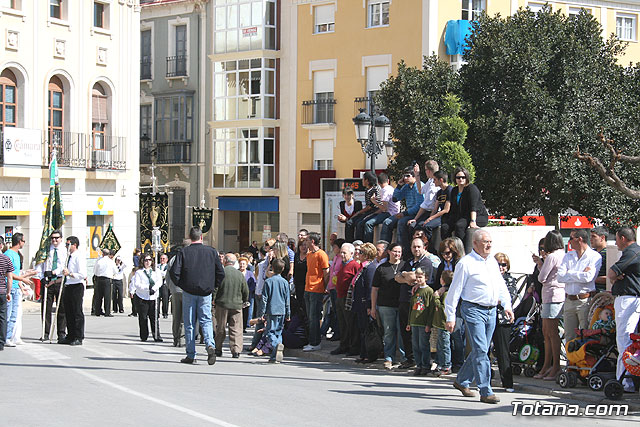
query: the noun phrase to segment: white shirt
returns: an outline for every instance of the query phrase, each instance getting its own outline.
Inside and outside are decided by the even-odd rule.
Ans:
[[[423,195],[424,199],[420,206],[423,209],[428,212],[433,211],[434,205],[436,198],[436,194],[440,188],[435,185],[433,178],[421,185],[421,194]]]
[[[265,258],[262,262],[258,264],[258,274],[255,292],[256,295],[262,295],[262,290],[264,286],[264,283],[266,279],[266,273],[268,269],[269,265],[268,258]]]
[[[111,279],[118,273],[117,267],[113,259],[108,256],[101,256],[95,264],[93,274],[98,277],[105,277]]]
[[[156,292],[153,295],[149,296],[149,281],[144,269],[138,269],[134,275],[130,283],[129,289],[129,293],[137,295],[140,298],[146,300],[156,300],[159,295],[159,290],[163,283],[162,277],[159,272],[155,270],[151,270],[151,276],[154,282],[153,290]]]
[[[455,321],[457,305],[460,299],[473,303],[489,307],[498,305],[498,300],[505,309],[511,309],[511,297],[505,282],[500,272],[498,262],[493,256],[489,256],[485,259],[474,250],[469,254],[462,257],[456,266],[453,279],[445,300],[445,312],[447,321]]]
[[[160,273],[163,280],[163,282],[166,278],[166,277],[168,270],[168,264],[159,264],[156,268],[156,270]]]
[[[69,256],[69,262],[67,268],[70,273],[66,279],[65,285],[79,284],[83,283],[87,276],[86,261],[85,257],[80,255],[80,251],[76,250]]]
[[[392,200],[394,189],[391,185],[388,184],[383,187],[381,185],[380,196],[380,200],[383,202],[387,202],[387,212],[392,216],[396,215],[399,211],[399,202],[393,202]]]
[[[599,253],[588,247],[579,259],[576,250],[567,252],[558,268],[557,275],[558,282],[565,283],[565,292],[569,295],[575,295],[595,291],[595,281],[602,263],[602,258]],[[589,271],[583,271],[589,266]]]
[[[45,271],[52,271],[54,275],[58,276],[62,276],[62,270],[64,269],[67,255],[66,247],[62,243],[56,248],[51,244],[47,258],[44,262],[38,265],[38,278],[43,279]],[[54,253],[56,249],[58,258],[57,267],[55,270],[52,270],[52,265],[53,261]]]
[[[117,273],[114,275],[113,279],[118,280],[124,280],[124,271],[125,271],[127,267],[125,263],[121,261],[121,263],[120,265],[116,264]]]

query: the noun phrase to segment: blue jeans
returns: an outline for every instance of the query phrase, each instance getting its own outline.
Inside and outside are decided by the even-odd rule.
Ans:
[[[195,333],[196,325],[199,323],[202,329],[204,341],[206,346],[215,348],[215,344],[213,340],[213,333],[211,313],[211,295],[203,296],[193,295],[183,290],[182,300],[183,318],[185,334],[186,353],[189,358],[195,359],[196,355],[195,338]]]
[[[270,357],[271,360],[275,360],[277,352],[276,352],[278,344],[282,343],[282,333],[284,325],[285,319],[285,315],[268,315],[266,319],[267,338],[268,342],[270,342],[273,349],[271,352]]]
[[[250,293],[248,301],[250,305],[249,304],[248,311],[248,317],[246,327],[249,328],[250,326],[249,321],[254,317],[256,317],[256,315],[253,311],[254,305],[254,301],[255,295],[252,293]]]
[[[438,366],[442,369],[450,369],[452,364],[451,358],[450,333],[444,329],[434,328],[432,332],[438,334],[437,345],[437,360]]]
[[[416,227],[415,228],[421,227],[425,230],[425,234],[430,241],[434,230],[439,227],[441,226],[441,218],[443,217],[439,217],[429,222],[423,221],[416,223]]]
[[[320,344],[321,337],[320,332],[320,324],[322,308],[322,305],[324,294],[322,293],[311,292],[305,291],[305,303],[307,308],[307,312],[309,324],[309,345],[316,346]]]
[[[361,222],[358,225],[356,236],[361,235],[363,241],[373,243],[373,239],[374,229],[377,225],[382,224],[386,219],[390,217],[389,212],[381,212],[383,213],[373,214],[367,217]]]
[[[6,339],[11,340],[13,336],[14,332],[15,325],[17,320],[18,311],[20,300],[18,300],[22,297],[21,293],[20,288],[11,288],[11,301],[7,302],[7,312],[6,316],[7,320],[7,328]]]
[[[465,343],[464,338],[465,334],[464,327],[464,322],[461,317],[456,317],[456,325],[454,331],[450,335],[450,348],[452,348],[451,359],[453,366],[461,367],[464,362],[465,356]]]
[[[381,239],[391,243],[393,233],[393,229],[397,226],[397,237],[396,241],[404,247],[408,242],[408,229],[407,222],[412,219],[415,215],[406,215],[401,218],[397,218],[395,215],[391,216],[384,220],[381,233]]]
[[[380,321],[383,328],[383,332],[384,354],[385,360],[393,362],[395,358],[397,348],[398,334],[399,321],[398,308],[393,307],[379,306],[377,310],[380,317]]]
[[[467,337],[470,341],[472,350],[457,375],[457,383],[464,387],[469,387],[471,383],[475,381],[478,387],[481,396],[488,396],[493,394],[490,382],[491,378],[491,367],[488,355],[489,346],[494,332],[496,320],[496,311],[495,307],[490,309],[482,307],[466,301],[461,301],[461,313],[464,320],[467,333]]]
[[[430,332],[426,332],[424,326],[412,326],[411,329],[413,355],[417,368],[431,369]]]

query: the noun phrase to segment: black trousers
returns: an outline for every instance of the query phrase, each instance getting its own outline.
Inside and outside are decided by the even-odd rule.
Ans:
[[[46,302],[44,297],[41,298],[41,314],[45,309],[46,304],[45,319],[45,337],[48,337],[51,326],[51,321],[53,302],[56,301],[57,309],[57,321],[56,325],[58,338],[60,339],[65,337],[66,325],[64,303],[64,291],[61,299],[58,302],[58,295],[61,287],[61,283],[57,283],[49,286],[46,291],[47,295]]]
[[[466,238],[466,234],[470,223],[470,218],[459,218],[456,220],[451,220],[448,222],[443,222],[441,225],[441,239],[444,239],[451,236],[451,232],[455,232],[456,237],[460,238],[464,243]],[[488,217],[483,215],[478,215],[476,219],[478,227],[485,227],[488,223]]]
[[[94,303],[94,313],[99,316],[102,312],[106,315],[111,315],[111,294],[112,296],[111,281],[112,279],[105,277],[100,276],[96,278],[95,293],[96,297]],[[104,311],[101,307],[104,300]]]
[[[162,308],[162,314],[163,316],[167,316],[169,311],[169,297],[170,293],[168,285],[165,283],[160,287],[159,292],[159,297],[161,302]]]
[[[149,323],[153,338],[155,336],[156,324],[156,317],[155,310],[156,300],[145,300],[134,294],[134,302],[138,315],[140,338],[142,341],[146,341],[149,336]]]
[[[6,344],[7,324],[7,306],[6,293],[0,293],[0,346],[4,347],[5,342]]]
[[[113,279],[112,283],[113,291],[112,295],[113,307],[113,312],[124,312],[123,301],[123,281],[119,280]]]
[[[85,321],[83,311],[83,306],[84,286],[81,284],[73,284],[65,286],[63,293],[63,297],[67,327],[67,338],[71,340],[75,340],[77,339],[81,341],[84,339],[84,325]]]
[[[497,360],[503,388],[513,388],[513,377],[509,354],[509,345],[511,326],[509,325],[502,325],[496,324],[492,340],[494,345],[495,353]]]
[[[403,347],[405,352],[405,356],[408,361],[412,361],[414,360],[412,348],[412,338],[411,331],[406,331],[406,326],[408,323],[410,311],[410,302],[406,302],[400,301],[398,309],[400,326],[400,334],[402,338]]]

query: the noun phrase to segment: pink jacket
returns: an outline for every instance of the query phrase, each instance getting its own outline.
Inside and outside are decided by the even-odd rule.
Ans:
[[[543,285],[542,290],[542,303],[555,303],[564,302],[565,298],[565,294],[564,283],[558,282],[557,278],[558,268],[562,261],[565,254],[564,249],[558,249],[547,256],[540,270],[538,278]]]

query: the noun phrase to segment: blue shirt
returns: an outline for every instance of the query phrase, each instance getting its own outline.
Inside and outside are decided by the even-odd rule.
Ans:
[[[20,271],[20,259],[19,254],[15,251],[11,249],[8,249],[4,254],[10,259],[13,266],[14,272],[14,274],[19,275]],[[18,289],[19,287],[19,282],[15,280],[13,280],[11,288],[14,289]]]
[[[274,275],[266,280],[262,292],[263,307],[259,317],[265,314],[270,315],[283,315],[287,318],[290,318],[290,289],[289,284],[286,279],[279,275]]]
[[[405,213],[408,216],[414,216],[418,211],[422,202],[424,201],[424,196],[418,192],[417,186],[415,183],[412,185],[406,184],[401,187],[397,187],[394,191],[393,196],[393,200],[398,201],[405,200],[406,205],[407,209]]]

